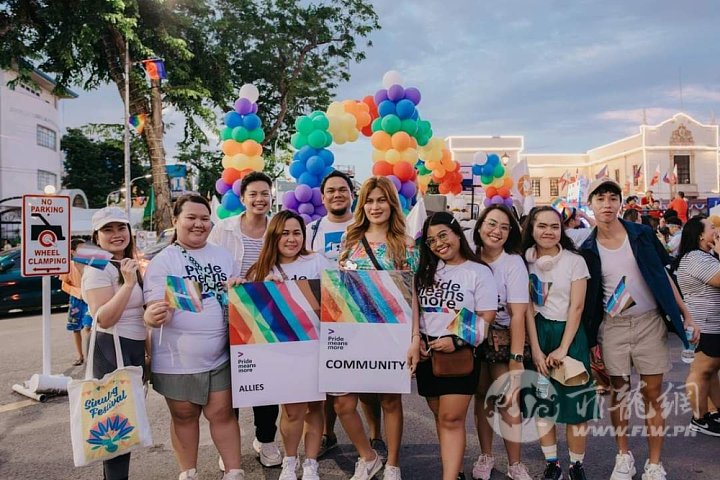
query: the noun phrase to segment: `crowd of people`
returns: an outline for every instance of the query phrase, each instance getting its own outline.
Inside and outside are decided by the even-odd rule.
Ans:
[[[165,398],[171,417],[171,438],[182,480],[197,479],[199,417],[206,416],[225,480],[242,479],[238,412],[232,408],[226,290],[242,282],[317,279],[326,268],[414,271],[412,331],[407,356],[409,369],[436,422],[443,480],[464,479],[465,422],[472,400],[480,451],[472,470],[472,479],[489,480],[494,464],[492,414],[500,414],[500,432],[508,458],[507,477],[516,480],[531,480],[521,456],[521,422],[531,414],[522,404],[519,383],[523,371],[537,372],[537,394],[552,408],[535,416],[545,462],[544,479],[585,480],[584,462],[588,439],[586,425],[599,417],[597,394],[589,374],[600,353],[610,380],[611,417],[618,449],[611,480],[630,480],[637,471],[626,430],[631,368],[639,372],[645,406],[659,413],[647,416],[649,456],[644,463],[642,480],[663,480],[667,477],[661,461],[664,419],[660,407],[663,377],[671,365],[668,331],[698,346],[687,382],[693,405],[692,425],[700,432],[720,436],[720,413],[707,411],[707,397],[719,406],[720,328],[720,265],[714,252],[720,250],[713,222],[694,216],[683,228],[674,264],[654,230],[620,218],[623,208],[621,187],[607,177],[590,184],[588,203],[592,217],[575,210],[569,217],[549,206],[532,209],[521,224],[512,210],[498,204],[484,209],[474,228],[465,232],[453,214],[438,211],[426,219],[418,242],[406,234],[405,219],[395,187],[386,177],[370,177],[354,197],[352,180],[337,170],[323,179],[320,193],[328,215],[306,226],[301,216],[285,210],[270,218],[272,181],[257,171],[244,177],[239,194],[247,211],[212,225],[210,204],[199,195],[182,195],[174,205],[175,238],[140,274],[128,218],[116,207],[103,208],[93,216],[93,242],[114,256],[106,270],[86,268],[65,280],[74,287],[69,329],[79,332],[95,321],[98,331],[93,360],[96,379],[116,368],[112,331],[118,333],[127,365],[149,365],[153,388]],[[400,460],[404,419],[401,394],[329,393],[325,401],[253,408],[255,433],[252,445],[263,467],[281,466],[280,480],[319,479],[317,459],[337,445],[337,419],[359,454],[352,480],[372,479],[383,469],[384,480],[401,480]],[[165,280],[168,275],[191,278],[203,286],[203,313],[174,310],[164,301]],[[487,325],[484,342],[477,347],[448,332],[447,325],[461,308],[476,313],[479,325]],[[456,352],[469,362],[463,374],[448,376],[435,367],[435,357]],[[128,479],[130,454],[104,462],[104,479]],[[568,385],[554,373],[573,360],[589,373],[580,384]],[[567,456],[559,454],[556,424],[566,425]],[[553,394],[544,398],[538,385],[546,379]],[[489,395],[498,383],[505,385],[499,395]],[[581,232],[574,232],[583,220],[592,222]],[[276,438],[278,420],[284,453]],[[365,429],[357,405],[361,406],[369,431]],[[299,458],[299,443],[304,442],[304,461]],[[84,358],[78,345],[78,363]]]

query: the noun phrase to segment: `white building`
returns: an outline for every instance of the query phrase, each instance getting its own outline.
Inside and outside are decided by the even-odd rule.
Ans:
[[[524,140],[523,136],[482,137],[452,136],[447,138],[447,143],[455,159],[463,165],[464,172],[469,175],[474,156],[477,152],[502,154],[510,167],[522,160],[527,160],[533,193],[538,204],[546,204],[562,193],[559,188],[560,179],[566,171],[572,176],[580,174],[592,180],[605,166],[609,176],[622,185],[625,195],[643,193],[648,189],[653,190],[655,197],[667,202],[671,195],[670,186],[662,181],[664,174],[677,166],[678,182],[673,191],[683,191],[693,204],[704,203],[707,197],[720,197],[720,136],[718,124],[706,125],[683,113],[679,113],[657,125],[639,125],[639,133],[589,150],[584,153],[558,154],[537,154],[524,152]],[[660,182],[654,186],[649,185],[658,167],[660,171]]]

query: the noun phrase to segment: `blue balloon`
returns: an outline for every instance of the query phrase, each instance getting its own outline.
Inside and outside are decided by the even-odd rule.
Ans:
[[[332,166],[326,166],[323,172],[322,176],[323,180],[324,178],[335,170]]]
[[[396,107],[395,103],[389,100],[384,100],[386,101],[381,102],[378,108],[378,112],[381,117],[388,116],[386,115],[396,114]]]
[[[252,113],[243,117],[243,126],[250,131],[254,130],[261,127],[261,120],[256,114]]]
[[[294,161],[290,164],[289,171],[290,175],[296,179],[300,177],[306,171],[306,167],[305,162],[301,161]]]
[[[419,113],[417,109],[418,108],[416,108],[413,113],[411,117],[409,117],[413,120],[418,120],[419,118]]]
[[[408,199],[402,195],[400,195],[399,198],[401,206],[404,210],[408,208]]]
[[[225,125],[230,128],[234,128],[242,125],[243,121],[242,116],[234,111],[231,111],[225,114],[224,121]]]
[[[230,190],[223,195],[222,200],[222,204],[225,209],[229,211],[233,211],[240,208],[241,203],[239,197],[235,193]]]
[[[316,176],[321,175],[324,170],[325,166],[324,160],[320,156],[316,155],[309,158],[306,163],[306,168],[308,172]]]
[[[410,119],[415,111],[415,106],[410,100],[404,99],[398,102],[396,106],[396,112],[397,116],[401,119]]]
[[[303,161],[303,163],[307,161],[311,156],[316,155],[317,150],[308,145],[304,145],[297,153],[299,154],[299,159]]]
[[[323,159],[325,166],[329,166],[333,165],[334,161],[334,155],[331,150],[324,149],[320,149],[318,154],[317,155]]]
[[[319,182],[318,177],[308,172],[303,172],[298,179],[298,183],[306,185],[312,188],[319,186]]]
[[[500,162],[500,157],[496,154],[492,153],[487,156],[487,165],[492,165],[493,167],[497,166]]]
[[[484,175],[483,174],[483,165],[478,164],[474,164],[472,167],[472,171],[473,175],[478,176]]]

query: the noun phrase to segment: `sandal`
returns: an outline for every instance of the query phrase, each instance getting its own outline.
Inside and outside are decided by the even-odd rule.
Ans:
[[[73,362],[73,366],[80,366],[84,364],[84,358],[80,357],[82,358],[77,359]]]

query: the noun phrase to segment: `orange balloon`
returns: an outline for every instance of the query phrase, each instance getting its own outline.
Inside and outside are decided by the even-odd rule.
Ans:
[[[392,147],[392,143],[390,135],[386,132],[379,130],[372,134],[371,141],[374,148],[378,150],[388,150]]]
[[[373,175],[378,176],[388,176],[393,174],[393,166],[389,163],[382,160],[377,162],[373,164],[372,171]]]
[[[242,173],[238,170],[233,168],[226,168],[222,174],[222,178],[225,183],[231,186],[234,182],[242,177]]]
[[[262,146],[254,140],[247,140],[242,143],[243,152],[249,157],[260,156],[263,152]]]
[[[497,189],[497,194],[501,196],[501,197],[505,199],[510,197],[510,191],[508,188],[504,187],[501,187]]]
[[[391,141],[392,143],[392,147],[399,151],[402,151],[409,147],[411,142],[411,138],[409,134],[403,131],[399,131],[392,135]]]
[[[410,163],[401,161],[396,163],[393,167],[393,173],[400,181],[405,182],[411,180],[413,175],[414,169]]]
[[[224,141],[222,145],[222,150],[224,154],[229,156],[233,156],[239,153],[242,153],[242,144],[234,140],[230,139]]]
[[[462,193],[462,184],[458,183],[454,184],[450,187],[450,193],[454,195],[458,195]]]
[[[439,193],[444,195],[450,193],[450,185],[446,183],[440,183],[438,186]]]
[[[513,179],[509,176],[504,179],[503,187],[510,189],[511,189],[513,184]]]
[[[490,186],[485,189],[485,193],[487,198],[491,198],[498,194],[498,190],[494,187],[492,186]]]

